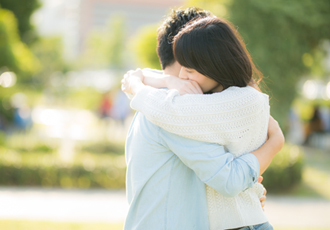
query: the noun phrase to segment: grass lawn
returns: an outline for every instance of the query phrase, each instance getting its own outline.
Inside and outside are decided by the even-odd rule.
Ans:
[[[7,220],[0,220],[0,229],[3,230],[123,230],[123,223],[78,223],[56,222],[34,221],[27,221]],[[330,228],[275,228],[273,229],[280,230],[330,230]]]
[[[57,222],[35,221],[30,221],[10,220],[0,220],[0,229],[3,230],[122,230],[123,228],[123,223],[77,223]]]

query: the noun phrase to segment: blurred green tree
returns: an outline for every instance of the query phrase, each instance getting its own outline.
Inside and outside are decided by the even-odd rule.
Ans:
[[[39,38],[38,41],[31,46],[31,49],[35,56],[39,59],[41,66],[40,70],[33,78],[35,83],[37,83],[39,87],[44,87],[48,84],[53,73],[58,72],[65,72],[69,69],[67,65],[63,58],[63,46],[62,41],[60,37],[49,37],[45,38]]]
[[[312,1],[314,0],[270,0],[266,1],[260,0],[188,0],[188,5],[198,6],[211,11],[218,16],[227,18],[236,25],[238,30],[244,39],[248,49],[255,62],[263,73],[265,82],[268,87],[263,87],[271,90],[271,113],[283,126],[290,106],[296,94],[296,87],[297,83],[303,76],[311,73],[312,69],[317,69],[317,64],[313,67],[313,56],[319,48],[320,42],[330,39],[330,1],[326,0]]]
[[[123,57],[125,50],[125,20],[121,15],[116,15],[110,18],[105,29],[100,31],[93,31],[87,39],[86,44],[86,48],[81,56],[75,64],[76,68],[92,68],[96,69],[105,68],[119,69],[123,68],[125,62],[124,61]]]
[[[124,43],[125,41],[125,30],[124,32],[125,24],[125,20],[124,18],[120,16],[116,16],[111,19],[108,24],[109,31],[108,32],[109,46],[107,52],[107,56],[110,66],[110,67],[119,69],[123,68],[124,64],[123,56],[125,49]]]
[[[148,68],[161,69],[160,63],[158,58],[156,49],[157,45],[157,25],[150,25],[152,26],[147,26],[140,29],[135,37],[134,41],[134,46],[133,50],[135,54],[137,63],[141,68],[148,67]]]
[[[36,33],[32,24],[31,23],[30,19],[33,12],[41,6],[39,0],[31,0],[27,1],[15,0],[0,0],[0,6],[5,9],[12,11],[17,19],[18,28],[20,36],[23,42],[27,43],[28,44],[33,41],[34,41],[36,37]]]
[[[0,8],[0,74],[7,71],[15,72],[18,84],[23,84],[29,81],[31,76],[38,72],[40,67],[39,61],[35,57],[30,51],[26,44],[21,41],[18,32],[17,26],[16,19],[14,15],[11,11]],[[0,95],[0,123],[2,123],[2,126],[6,126],[12,119],[13,111],[10,105],[10,99],[11,95],[15,93],[15,87],[3,88],[1,86]]]
[[[0,64],[0,68],[3,68],[2,72],[7,70],[12,71],[16,73],[20,79],[20,82],[23,82],[38,71],[40,67],[38,60],[34,56],[30,51],[26,44],[22,43],[19,37],[17,29],[17,25],[15,17],[11,11],[0,8]]]

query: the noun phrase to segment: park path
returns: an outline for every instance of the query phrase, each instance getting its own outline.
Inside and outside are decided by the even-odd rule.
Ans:
[[[52,189],[0,187],[0,219],[27,220],[40,220],[70,222],[123,222],[125,218],[128,208],[125,196],[125,191],[121,190],[72,190]],[[268,195],[267,198],[265,211],[270,221],[274,226],[281,227],[294,227],[298,229],[303,227],[318,228],[330,228],[330,201],[325,199],[307,198],[302,198],[283,196],[274,196]]]

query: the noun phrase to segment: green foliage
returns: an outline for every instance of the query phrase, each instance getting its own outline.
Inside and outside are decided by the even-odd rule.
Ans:
[[[13,13],[17,19],[18,23],[18,28],[21,39],[26,43],[30,43],[32,41],[36,38],[36,35],[33,27],[30,20],[31,16],[35,10],[39,8],[40,6],[39,0],[31,0],[27,1],[15,0],[0,0],[0,7],[7,9],[13,12]]]
[[[99,109],[100,103],[102,99],[102,93],[99,92],[95,89],[90,87],[88,88],[84,88],[77,90],[71,90],[68,94],[66,98],[66,102],[65,103],[67,107],[71,107],[85,109],[91,110],[95,111]]]
[[[10,100],[11,94],[12,96],[15,92],[14,87],[4,88],[3,89],[0,85],[0,116],[3,122],[4,122],[4,126],[5,126],[13,120],[13,116],[14,110],[11,105]]]
[[[67,66],[63,58],[63,46],[62,41],[60,37],[50,37],[46,38],[41,38],[35,43],[30,47],[35,56],[39,59],[41,66],[40,71],[34,77],[34,83],[39,83],[39,85],[44,86],[50,83],[50,81],[52,74],[58,71],[63,72],[67,71]]]
[[[61,159],[56,142],[50,140],[46,141],[36,137],[31,131],[28,135],[24,134],[15,134],[4,139],[5,143],[4,146],[0,146],[0,179],[0,185],[57,187],[70,188],[125,188],[125,180],[126,166],[124,154],[124,143],[112,142],[105,142],[77,144],[76,149],[76,153],[72,161],[68,162]],[[107,147],[102,149],[97,148],[97,143]]]
[[[12,12],[0,8],[0,74],[6,71],[11,71],[16,73],[17,79],[17,83],[21,84],[29,80],[32,75],[36,73],[39,69],[40,65],[38,61],[33,55],[28,48],[27,45],[22,42],[21,41],[18,34],[16,20]],[[15,87],[5,88],[1,87],[0,94],[0,111],[1,117],[5,122],[6,124],[10,123],[13,117],[13,110],[10,104],[10,99],[11,95],[15,93]]]
[[[120,17],[117,16],[110,21],[110,26],[109,26],[111,31],[108,38],[110,42],[108,50],[108,57],[110,65],[113,68],[117,68],[119,69],[123,67],[123,62],[124,62],[123,58],[124,48],[125,34],[123,29],[125,28],[124,18]]]
[[[135,44],[134,49],[133,48],[138,64],[142,67],[146,67],[156,69],[161,69],[160,63],[158,58],[156,49],[157,45],[157,26],[149,26],[142,28],[137,34],[134,43]]]
[[[67,163],[60,160],[57,154],[53,153],[44,154],[29,152],[18,152],[11,150],[7,150],[1,149],[0,162],[0,184],[2,185],[55,187],[72,188],[125,188],[125,178],[126,168],[124,156],[116,154],[99,154],[95,155],[87,153],[82,153],[78,154],[72,163]]]
[[[38,61],[33,55],[25,44],[21,42],[18,35],[17,26],[16,20],[14,16],[10,11],[6,10],[0,8],[0,63],[0,67],[2,67],[17,74],[19,78],[18,81],[24,80],[21,77],[27,78],[36,73],[40,66]]]
[[[125,30],[125,21],[123,17],[119,16],[115,16],[110,18],[108,23],[106,29],[101,31],[93,31],[88,37],[86,42],[86,46],[85,50],[80,59],[77,60],[76,64],[77,68],[92,68],[96,69],[105,68],[110,68],[121,69],[124,65],[125,60],[123,59],[123,55],[125,51]]]
[[[0,146],[4,146],[5,144],[6,136],[5,132],[1,131],[0,132]]]
[[[192,0],[188,3],[200,6],[212,11],[215,15],[225,17],[235,24],[245,40],[247,47],[251,54],[255,62],[259,66],[265,77],[265,81],[271,92],[271,114],[283,125],[288,113],[288,110],[295,96],[295,88],[298,81],[302,76],[311,73],[312,63],[304,58],[304,54],[311,54],[311,57],[316,56],[315,52],[320,46],[320,42],[330,38],[330,19],[330,1],[326,0],[315,1],[311,0],[294,0],[290,1],[280,0],[223,0],[219,1],[211,0]]]
[[[278,192],[287,191],[293,188],[293,187],[301,182],[304,156],[302,151],[299,146],[294,145],[290,145],[286,144],[283,148],[274,158],[271,164],[268,168],[263,175],[264,179],[262,183],[268,191],[273,192]]]
[[[103,141],[105,142],[99,142],[91,144],[85,145],[87,146],[82,147],[82,151],[84,152],[97,153],[112,153],[116,154],[121,155],[125,152],[125,148],[124,143],[112,143],[108,141]]]
[[[14,145],[16,146],[12,149],[22,153],[28,153],[32,152],[37,153],[50,153],[54,151],[54,148],[51,146],[44,143],[39,143],[36,145],[28,146],[24,146]]]

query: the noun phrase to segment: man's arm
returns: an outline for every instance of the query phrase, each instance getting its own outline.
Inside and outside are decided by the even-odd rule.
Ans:
[[[263,173],[270,163],[275,154],[282,148],[284,141],[283,135],[276,121],[272,120],[271,122],[270,120],[270,128],[273,121],[273,129],[269,129],[268,132],[269,139],[260,149],[255,151],[256,152],[252,152],[260,165],[260,172]],[[233,184],[229,190],[232,190],[238,192],[238,193],[247,188],[247,184],[250,184],[244,178],[244,174],[243,172],[243,177],[241,173],[238,178],[245,183],[241,184],[242,183]],[[135,93],[141,90],[144,91],[144,87],[146,87],[139,78],[135,85],[140,87],[131,87],[136,89],[137,91]],[[189,122],[189,119],[186,119],[186,115],[182,121],[177,119],[175,120],[182,126],[185,122]],[[168,108],[166,108],[166,111],[162,112],[160,118],[162,118],[164,114],[168,114],[170,112]],[[188,112],[185,110],[181,111],[177,111],[181,114],[184,114]],[[193,129],[196,125],[196,122],[193,122],[193,124],[187,124],[189,125],[193,125]],[[233,169],[234,168],[238,165],[234,161],[233,165]],[[205,103],[201,104],[197,104],[197,106],[205,106]],[[155,122],[157,126],[158,125],[162,127],[162,125],[157,124],[160,122]],[[173,111],[177,113],[176,109],[178,108],[174,108]],[[221,130],[221,127],[218,128],[220,129],[216,129],[217,131]],[[243,186],[241,187],[236,187],[235,189],[235,185],[239,186]],[[206,150],[200,152],[206,153]],[[252,156],[248,157],[251,162],[251,157]],[[187,113],[188,117],[191,113]],[[260,105],[257,100],[257,105]],[[245,163],[244,163],[243,161],[243,165],[245,164],[246,167],[246,161]],[[229,165],[226,165],[231,167],[230,162]],[[226,193],[226,191],[224,191],[221,193]],[[214,106],[213,102],[211,107]],[[233,159],[232,155],[229,156]],[[194,104],[196,104],[196,101],[194,101]],[[228,185],[230,188],[230,182]],[[228,190],[228,188],[225,188],[225,190]],[[204,109],[202,112],[205,113]],[[255,165],[253,168],[256,169]],[[189,161],[189,156],[187,158]],[[223,167],[222,171],[225,169]],[[177,153],[180,154],[180,151]],[[130,87],[128,84],[128,88]],[[226,94],[222,94],[220,95],[224,95]],[[190,107],[191,109],[191,106],[187,106]],[[188,136],[190,132],[189,131]],[[228,191],[227,194],[229,194]],[[199,114],[194,114],[197,115]],[[166,125],[166,120],[165,123]],[[228,178],[230,177],[225,177]]]
[[[246,154],[236,158],[230,153],[226,152],[222,146],[215,144],[191,140],[168,132],[162,129],[160,131],[161,138],[166,146],[178,156],[183,163],[193,170],[202,181],[216,190],[221,194],[228,197],[234,197],[246,189],[251,187],[258,179],[260,169],[265,170],[274,156],[276,151],[279,151],[279,146],[283,146],[283,135],[277,123],[273,123],[274,126],[269,133],[269,138],[264,145],[260,149],[248,154]],[[258,158],[261,152],[263,156],[262,159]]]
[[[259,164],[257,158],[252,154],[246,154],[236,158],[230,153],[226,152],[221,145],[197,141],[179,136],[168,132],[160,128],[160,138],[165,146],[178,156],[183,163],[188,167],[192,169],[201,180],[213,188],[221,194],[228,197],[233,197],[246,189],[251,187],[258,180],[259,172]]]

